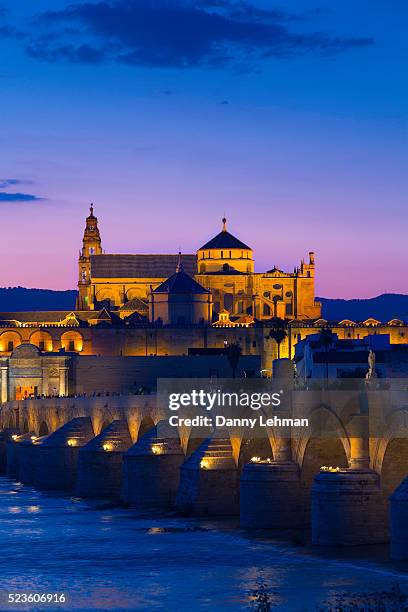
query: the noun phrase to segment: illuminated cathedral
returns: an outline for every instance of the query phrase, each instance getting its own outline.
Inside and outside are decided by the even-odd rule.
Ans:
[[[91,206],[80,251],[77,307],[72,311],[0,312],[0,402],[42,395],[65,395],[71,393],[132,393],[140,386],[154,387],[156,379],[160,377],[228,377],[224,353],[229,344],[239,345],[242,352],[240,363],[246,375],[272,375],[273,361],[278,358],[295,358],[296,345],[307,337],[328,328],[341,340],[360,341],[372,335],[387,335],[391,345],[406,345],[408,340],[408,324],[396,318],[386,323],[370,318],[364,321],[327,321],[321,317],[321,304],[315,301],[314,290],[315,261],[313,252],[290,274],[275,267],[265,272],[255,272],[252,248],[229,232],[226,219],[222,220],[222,230],[192,254],[104,254],[97,219]],[[274,318],[285,319],[285,332],[278,343],[274,329],[279,322]]]
[[[265,272],[254,272],[253,249],[229,232],[226,218],[222,219],[222,230],[198,249],[196,253],[178,254],[104,254],[97,218],[91,205],[90,214],[86,220],[82,249],[79,255],[78,310],[98,310],[102,308],[119,312],[121,316],[135,313],[143,317],[149,317],[150,322],[161,321],[165,324],[193,324],[224,320],[242,322],[257,320],[266,321],[274,317],[290,320],[317,320],[321,314],[321,304],[315,301],[314,288],[315,264],[314,252],[310,252],[308,262],[303,261],[291,274],[275,267]]]

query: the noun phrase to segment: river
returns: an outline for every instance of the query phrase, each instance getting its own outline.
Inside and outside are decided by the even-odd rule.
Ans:
[[[285,540],[260,532],[250,534],[238,528],[236,521],[219,521],[188,519],[172,516],[150,516],[96,502],[89,503],[74,497],[45,494],[4,478],[0,478],[0,535],[1,539],[0,570],[0,610],[73,610],[156,611],[177,612],[263,610],[297,611],[334,610],[408,610],[408,566],[388,562],[386,547],[345,550],[316,550],[301,541],[303,536]],[[65,594],[65,604],[8,604],[8,593]]]

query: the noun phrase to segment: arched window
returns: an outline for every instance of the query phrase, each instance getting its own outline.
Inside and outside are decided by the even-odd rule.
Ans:
[[[53,349],[53,343],[51,335],[45,331],[35,331],[30,337],[28,341],[36,346],[43,352],[51,352]]]
[[[12,352],[20,345],[22,341],[21,337],[19,333],[15,331],[7,331],[0,335],[0,352]]]
[[[73,352],[73,351],[77,352],[81,352],[83,349],[83,340],[82,336],[79,332],[75,331],[69,331],[62,334],[61,339],[61,346],[67,351]]]

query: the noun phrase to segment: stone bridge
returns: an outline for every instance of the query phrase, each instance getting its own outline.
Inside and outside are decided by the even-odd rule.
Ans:
[[[308,416],[308,427],[290,429],[280,426],[265,427],[262,434],[256,436],[246,427],[230,427],[197,435],[194,429],[179,428],[178,435],[166,436],[161,425],[166,417],[155,394],[143,395],[31,399],[6,403],[0,408],[0,426],[3,431],[0,448],[8,475],[42,489],[71,490],[84,497],[119,498],[127,505],[141,509],[178,507],[182,512],[198,515],[240,514],[242,526],[262,528],[304,528],[311,524],[315,544],[327,545],[383,542],[388,539],[388,498],[393,495],[399,545],[393,545],[395,558],[408,558],[408,510],[401,500],[402,483],[408,474],[408,404],[405,391],[393,390],[338,393],[323,389],[315,392],[294,391],[292,395],[293,415]]]

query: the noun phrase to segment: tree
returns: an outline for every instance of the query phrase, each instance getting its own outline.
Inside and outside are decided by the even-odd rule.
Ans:
[[[278,317],[273,317],[270,321],[270,329],[268,337],[274,339],[277,345],[278,353],[278,359],[280,359],[280,346],[283,341],[287,336],[287,325],[286,321]]]
[[[232,369],[234,379],[236,376],[236,371],[240,358],[242,354],[242,347],[237,343],[234,342],[227,344],[225,348],[224,347],[224,352]]]
[[[328,352],[330,347],[334,344],[335,336],[329,327],[326,326],[321,329],[319,336],[319,341],[321,346],[324,347],[325,351],[326,376],[326,386],[328,386],[329,370]]]

